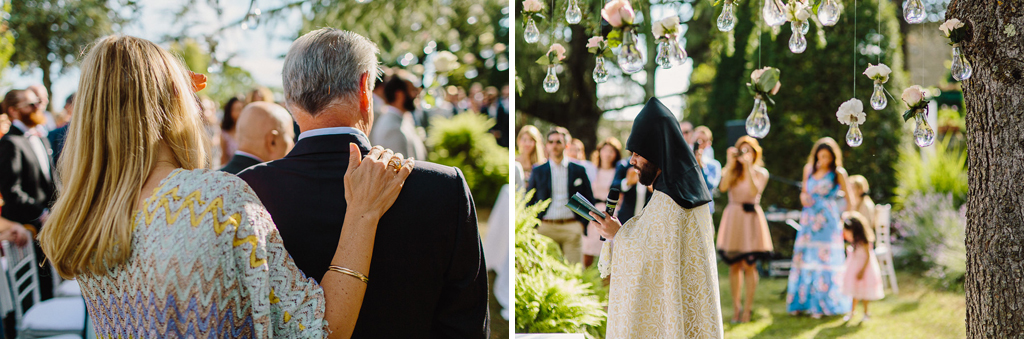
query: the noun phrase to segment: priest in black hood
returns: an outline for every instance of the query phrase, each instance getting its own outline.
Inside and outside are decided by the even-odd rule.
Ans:
[[[657,98],[651,98],[635,119],[626,147],[633,155],[629,161],[639,173],[640,184],[653,185],[655,192],[643,211],[623,225],[614,217],[605,218],[592,214],[599,222],[598,229],[608,241],[604,244],[599,265],[602,276],[614,275],[610,288],[606,338],[723,338],[713,225],[708,203],[712,199],[703,180],[702,169],[692,151],[687,147],[675,116]]]

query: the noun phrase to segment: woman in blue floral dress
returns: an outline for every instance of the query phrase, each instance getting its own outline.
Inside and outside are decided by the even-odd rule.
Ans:
[[[831,138],[827,137],[818,140],[815,144],[804,169],[803,189],[801,193],[801,201],[804,206],[800,222],[802,227],[797,234],[794,246],[793,266],[790,272],[787,293],[787,311],[794,315],[804,312],[816,318],[826,315],[844,314],[850,311],[851,299],[841,293],[841,288],[845,259],[845,251],[842,233],[843,227],[839,218],[841,212],[836,201],[837,193],[841,190],[846,191],[846,182],[847,174],[842,165],[842,156],[837,143]],[[847,202],[847,206],[853,205]]]

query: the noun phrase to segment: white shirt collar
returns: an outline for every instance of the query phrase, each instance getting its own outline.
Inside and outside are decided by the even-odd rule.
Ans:
[[[569,163],[570,162],[569,157],[565,156],[564,155],[561,162],[556,162],[552,159],[554,158],[549,158],[549,162],[554,165],[557,165],[561,167],[567,167]]]
[[[327,128],[322,128],[305,131],[300,133],[298,140],[301,140],[305,138],[324,135],[328,135],[349,134],[354,135],[367,145],[370,144],[367,137],[363,131],[350,127],[331,127]]]
[[[28,133],[29,129],[21,120],[14,119],[13,121],[12,119],[12,127],[16,127],[24,133]]]
[[[265,162],[264,160],[257,156],[250,153],[239,150],[236,150],[235,155],[239,155],[251,158],[260,162]]]

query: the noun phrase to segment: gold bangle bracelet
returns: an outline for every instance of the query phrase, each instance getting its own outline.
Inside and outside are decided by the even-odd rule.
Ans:
[[[346,268],[334,265],[329,265],[329,271],[333,271],[354,277],[358,279],[367,284],[368,284],[368,277],[365,275],[356,271]]]

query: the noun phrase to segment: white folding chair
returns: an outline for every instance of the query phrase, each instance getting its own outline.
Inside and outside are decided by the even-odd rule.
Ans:
[[[13,305],[19,338],[37,338],[55,336],[67,337],[71,335],[80,336],[84,333],[86,314],[84,300],[80,297],[55,298],[40,302],[39,282],[36,259],[33,245],[30,239],[26,246],[19,247],[7,241],[0,242],[6,256],[7,266],[5,274],[9,284]],[[31,297],[32,305],[28,310],[24,309],[23,302]]]
[[[49,265],[53,282],[53,295],[56,297],[81,297],[82,295],[79,283],[75,279],[69,280],[64,280],[58,273],[56,269],[53,265]]]
[[[885,204],[883,205],[876,205],[875,210],[876,211],[875,222],[876,238],[874,251],[878,260],[881,270],[883,286],[887,281],[894,294],[898,294],[898,286],[894,266],[892,252],[890,232],[891,216],[891,205]]]

